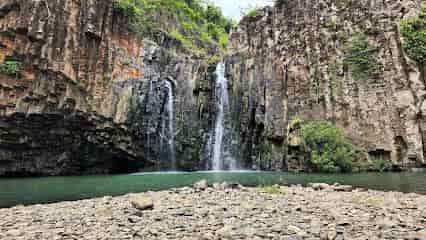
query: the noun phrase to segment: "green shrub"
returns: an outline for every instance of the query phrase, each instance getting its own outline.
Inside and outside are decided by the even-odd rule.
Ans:
[[[275,184],[276,185],[266,186],[260,187],[260,192],[270,194],[281,194],[283,193],[279,185]]]
[[[329,85],[330,90],[330,94],[333,100],[340,94],[341,94],[341,80],[339,74],[339,70],[342,66],[341,62],[338,62],[337,60],[335,61],[330,63],[329,66],[328,71],[330,79],[330,87]]]
[[[20,70],[21,64],[21,63],[15,60],[8,60],[1,64],[0,65],[0,72],[1,72],[8,75],[14,76],[18,75]]]
[[[172,38],[178,41],[182,44],[184,48],[190,48],[192,43],[179,32],[178,30],[174,29],[169,32],[169,33]]]
[[[426,4],[423,4],[421,12],[418,16],[414,16],[406,19],[402,21],[400,25],[401,29],[401,33],[404,39],[403,47],[408,56],[414,60],[420,65],[425,66],[426,64]]]
[[[223,16],[220,8],[210,4],[205,4],[200,0],[116,0],[115,5],[115,10],[129,18],[129,26],[131,30],[137,33],[144,34],[147,38],[156,29],[161,29],[169,33],[173,38],[177,37],[187,50],[196,53],[200,53],[204,54],[207,50],[208,46],[215,43],[224,49],[228,40],[228,34],[235,23],[231,20]],[[176,25],[168,22],[162,22],[154,19],[158,12],[162,12],[165,19],[177,19]],[[175,33],[179,31],[179,36]]]
[[[303,149],[308,155],[308,163],[313,171],[322,172],[351,172],[357,164],[357,162],[361,156],[361,152],[344,134],[343,130],[328,122],[324,121],[311,121],[302,125],[298,132],[302,142]]]
[[[383,158],[374,157],[370,159],[371,164],[370,166],[370,170],[374,171],[383,172],[387,171],[391,169],[391,164]]]
[[[337,27],[337,20],[334,18],[332,17],[330,17],[326,19],[324,23],[324,26],[327,28],[332,29],[336,29]]]
[[[141,1],[140,4],[143,4],[144,8],[139,7],[137,1],[133,0],[117,0],[116,4],[114,5],[116,10],[120,12],[129,18],[129,29],[137,33],[144,34],[148,33],[152,30],[153,24],[150,19],[147,15],[147,11],[151,6],[148,5],[147,1]]]
[[[259,14],[259,10],[258,8],[254,8],[250,10],[249,10],[246,15],[246,16],[251,17],[255,17]]]
[[[368,79],[372,77],[379,72],[382,68],[382,66],[377,59],[376,54],[379,49],[371,45],[368,41],[364,35],[358,35],[349,40],[345,47],[345,54],[343,62],[345,66],[351,70],[353,78],[356,80]]]

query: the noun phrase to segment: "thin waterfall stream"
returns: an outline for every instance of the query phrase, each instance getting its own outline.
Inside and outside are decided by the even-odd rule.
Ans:
[[[175,150],[175,138],[174,115],[174,102],[173,87],[171,82],[165,80],[165,84],[167,89],[167,96],[165,107],[165,113],[167,114],[166,118],[163,118],[162,127],[162,142],[167,141],[167,159],[170,164],[170,170],[176,170],[177,166]],[[166,131],[166,124],[167,126],[167,134]]]

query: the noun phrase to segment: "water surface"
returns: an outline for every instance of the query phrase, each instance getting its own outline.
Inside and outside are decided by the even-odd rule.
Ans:
[[[191,173],[185,172],[150,173],[125,175],[93,176],[61,177],[0,179],[0,207],[8,207],[20,204],[24,205],[84,199],[105,196],[113,196],[136,192],[163,190],[178,187],[188,186],[202,179],[207,179],[210,183],[223,181],[240,183],[245,185],[252,186],[275,184],[305,184],[313,182],[333,183],[337,182],[370,189],[389,191],[412,192],[426,194],[426,173],[368,173],[343,175],[315,174],[297,174],[287,173],[265,172],[235,171],[237,172],[195,172]]]

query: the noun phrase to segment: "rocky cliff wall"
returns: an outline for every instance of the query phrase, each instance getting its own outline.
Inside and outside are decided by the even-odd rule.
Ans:
[[[182,161],[178,163],[180,168],[193,169],[198,167],[203,143],[211,123],[211,91],[212,69],[202,61],[181,53],[178,43],[163,32],[158,32],[149,41],[128,31],[127,18],[116,12],[111,0],[2,0],[0,4],[0,63],[4,66],[8,64],[11,70],[0,73],[0,176],[17,175],[50,175],[125,172],[147,169],[170,168],[168,153],[164,144],[173,133],[176,143],[176,154]],[[175,111],[173,117],[176,132],[170,133],[164,130],[164,124],[170,120],[165,107],[169,97],[169,88],[172,88]]]
[[[303,159],[291,155],[298,147],[291,138],[288,127],[293,120],[298,118],[305,120],[319,119],[333,121],[340,127],[358,144],[365,148],[371,157],[383,158],[391,162],[395,168],[405,168],[425,165],[426,120],[425,115],[425,70],[407,57],[403,50],[399,24],[401,20],[419,12],[421,0],[388,0],[384,1],[366,0],[347,1],[335,0],[295,0],[283,2],[282,7],[268,7],[258,11],[258,15],[244,18],[232,34],[229,48],[230,54],[227,63],[228,75],[232,92],[234,128],[238,130],[242,148],[237,152],[242,159],[247,159],[246,166],[265,169],[283,169],[304,170]],[[364,35],[368,42],[377,49],[378,68],[374,76],[356,79],[351,71],[342,64],[346,50],[345,46],[350,39],[358,35]]]

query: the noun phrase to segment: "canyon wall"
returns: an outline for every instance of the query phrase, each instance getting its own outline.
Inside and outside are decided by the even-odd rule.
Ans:
[[[2,0],[0,4],[0,63],[11,70],[0,72],[0,176],[53,175],[130,172],[132,171],[170,168],[170,151],[167,146],[169,139],[175,139],[176,158],[180,160],[175,167],[188,170],[197,169],[201,164],[199,160],[211,125],[212,93],[213,69],[203,61],[185,53],[177,41],[164,32],[158,31],[148,39],[128,31],[128,19],[116,11],[111,0]],[[174,114],[170,116],[166,107],[170,97],[170,87],[173,94]],[[170,133],[165,127],[172,120],[176,132]]]
[[[130,172],[142,170],[194,170],[210,168],[212,131],[215,124],[219,91],[215,84],[215,63],[192,54],[175,38],[160,30],[153,31],[148,36],[129,31],[129,19],[115,8],[112,0],[3,0],[0,4],[0,176],[57,175]],[[225,114],[225,129],[228,133],[223,142],[223,150],[239,160],[243,168],[275,170],[307,170],[306,158],[300,152],[300,142],[291,126],[300,120],[329,120],[344,129],[348,136],[368,153],[369,157],[383,159],[391,163],[395,169],[426,166],[424,141],[426,137],[425,69],[408,57],[404,51],[400,25],[401,20],[419,13],[421,0],[396,1],[353,0],[294,0],[282,2],[281,6],[265,8],[244,18],[231,34],[226,65],[229,90],[229,110]],[[363,36],[374,49],[377,62],[372,75],[360,77],[344,63],[348,44],[358,36]],[[174,26],[178,24],[170,15],[159,12],[155,17],[157,21]],[[210,56],[219,56],[219,49],[213,45],[207,48]]]
[[[329,120],[341,127],[354,142],[364,148],[371,158],[381,158],[391,162],[395,169],[425,166],[424,156],[426,135],[425,70],[404,54],[400,29],[400,21],[419,12],[421,0],[387,0],[383,1],[369,0],[344,1],[338,0],[289,0],[276,7],[267,7],[250,16],[245,17],[231,35],[227,65],[227,73],[231,88],[233,124],[242,147],[235,152],[241,158],[247,160],[246,167],[262,169],[272,169],[307,170],[303,157],[297,154],[300,144],[291,132],[292,122],[300,120]],[[345,46],[349,40],[358,35],[365,36],[368,42],[377,49],[378,69],[373,76],[360,79],[355,78],[350,69],[342,63],[346,53]]]

